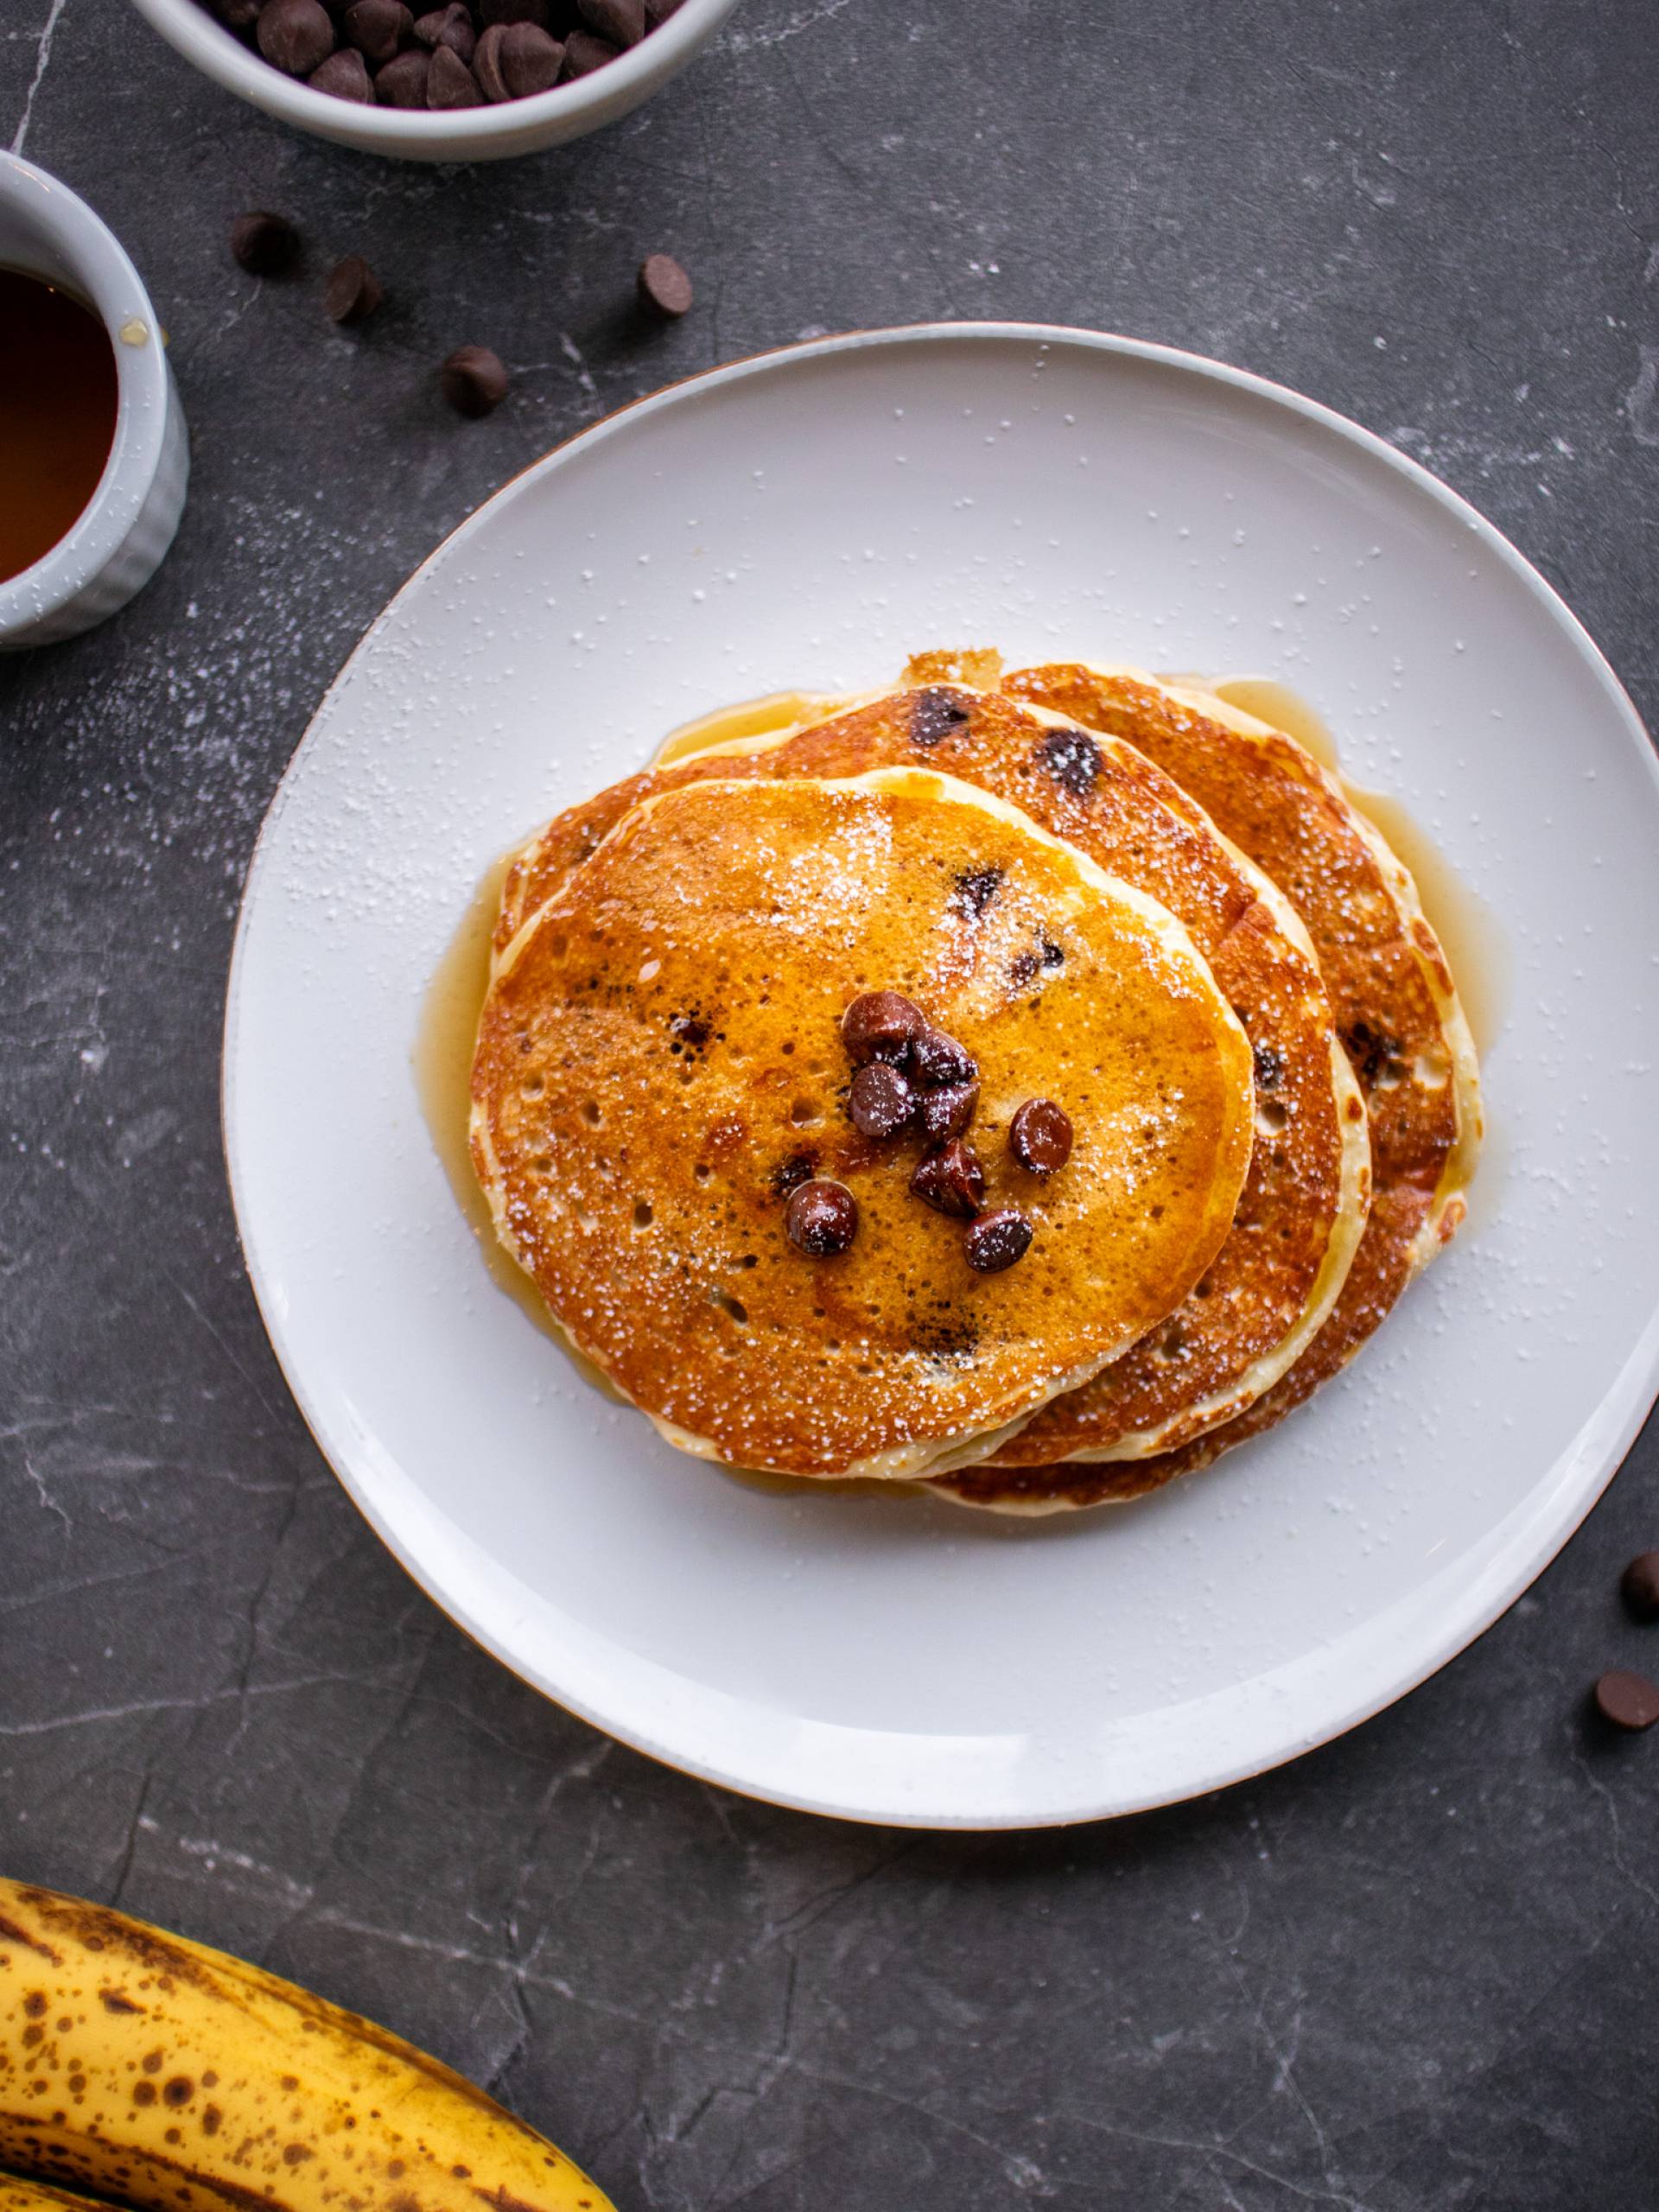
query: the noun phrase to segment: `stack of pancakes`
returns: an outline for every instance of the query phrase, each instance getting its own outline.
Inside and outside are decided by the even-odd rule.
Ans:
[[[1330,774],[1293,740],[1205,693],[1127,670],[1055,664],[1006,674],[994,653],[922,655],[892,692],[847,701],[791,696],[745,734],[681,735],[652,767],[558,817],[515,858],[505,883],[472,1077],[472,1155],[499,1233],[571,1343],[679,1446],[728,1465],[803,1477],[921,1482],[957,1503],[1008,1512],[1048,1512],[1139,1496],[1271,1426],[1344,1364],[1460,1220],[1481,1135],[1477,1061],[1450,971],[1407,870]],[[979,1091],[966,1142],[984,1177],[983,1210],[1017,1213],[1032,1233],[1018,1263],[984,1274],[964,1257],[963,1224],[921,1202],[912,1179],[929,1146],[918,1121],[883,1139],[851,1120],[845,1010],[872,991],[899,992],[973,1058]],[[809,1179],[849,1193],[856,1228],[843,1250],[804,1251],[788,1233],[790,1198]],[[1024,1165],[1010,1125],[1028,1100],[1058,1105],[1074,1139],[1057,1173]]]

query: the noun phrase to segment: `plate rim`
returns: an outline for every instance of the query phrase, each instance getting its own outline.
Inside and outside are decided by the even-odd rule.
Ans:
[[[315,1445],[355,1510],[402,1569],[447,1618],[537,1694],[657,1763],[754,1802],[866,1825],[937,1832],[1017,1832],[1122,1818],[1192,1801],[1258,1777],[1338,1739],[1410,1694],[1477,1642],[1549,1567],[1605,1494],[1659,1396],[1659,1313],[1653,1314],[1622,1371],[1586,1418],[1557,1467],[1589,1454],[1594,1471],[1556,1489],[1519,1568],[1492,1562],[1449,1629],[1386,1690],[1357,1696],[1328,1723],[1300,1732],[1267,1758],[1213,1762],[1214,1770],[1188,1783],[1102,1802],[1098,1770],[1091,1798],[1067,1809],[999,1815],[852,1805],[741,1777],[605,1716],[582,1699],[545,1681],[506,1647],[505,1639],[442,1588],[377,1505],[371,1485],[353,1472],[346,1440],[332,1435],[287,1347],[281,1305],[249,1229],[238,1132],[237,1049],[243,1008],[246,943],[275,830],[286,810],[313,741],[363,656],[431,569],[524,483],[598,446],[642,416],[779,367],[880,347],[944,341],[1071,346],[1167,368],[1262,398],[1351,444],[1423,492],[1505,566],[1564,635],[1624,727],[1659,801],[1659,753],[1621,678],[1580,620],[1535,564],[1470,501],[1400,448],[1338,410],[1272,378],[1184,348],[1083,327],[1001,320],[944,321],[849,330],[765,349],[667,383],[583,426],[515,471],[437,542],[357,638],[315,705],[268,803],[244,877],[228,967],[221,1034],[219,1099],[222,1148],[238,1239],[259,1316],[288,1390]],[[1609,1434],[1592,1437],[1611,1406],[1633,1390]]]

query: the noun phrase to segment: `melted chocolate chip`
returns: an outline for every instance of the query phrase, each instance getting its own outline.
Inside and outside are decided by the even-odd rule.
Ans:
[[[971,1218],[977,1211],[984,1193],[984,1176],[979,1160],[970,1148],[958,1139],[925,1156],[914,1172],[910,1186],[912,1192],[939,1212],[956,1218]]]
[[[1362,1086],[1368,1090],[1376,1087],[1379,1078],[1399,1058],[1401,1041],[1362,1019],[1341,1033],[1341,1041]]]
[[[1045,1179],[1065,1165],[1074,1144],[1072,1125],[1065,1110],[1053,1102],[1041,1098],[1026,1101],[1014,1113],[1009,1128],[1010,1148],[1020,1166]]]
[[[1025,950],[1016,956],[1010,964],[1009,975],[1015,989],[1021,989],[1035,977],[1041,965],[1038,954]]]
[[[1255,1083],[1259,1090],[1272,1090],[1277,1086],[1282,1076],[1284,1065],[1282,1055],[1271,1045],[1253,1046],[1253,1062]]]
[[[1042,965],[1046,969],[1057,969],[1064,965],[1065,958],[1065,950],[1058,944],[1046,938],[1042,943],[1041,951]]]
[[[844,1253],[853,1242],[858,1222],[858,1206],[850,1191],[838,1182],[815,1179],[800,1185],[790,1198],[785,1218],[786,1232],[792,1245],[810,1257],[830,1257]]]
[[[817,1161],[816,1152],[808,1149],[797,1152],[779,1165],[772,1176],[772,1188],[779,1198],[787,1198],[815,1175]]]
[[[1101,773],[1102,757],[1098,743],[1086,733],[1077,728],[1049,732],[1036,749],[1039,765],[1051,779],[1073,797],[1086,798],[1092,791]]]
[[[943,1146],[963,1134],[972,1122],[977,1106],[979,1086],[976,1080],[924,1091],[919,1101],[918,1117],[923,1133],[930,1146]]]
[[[931,748],[969,720],[969,708],[947,688],[928,687],[915,695],[910,707],[909,721],[911,742],[922,748]]]
[[[911,1086],[898,1069],[877,1059],[857,1070],[850,1086],[849,1110],[855,1127],[865,1136],[884,1140],[898,1135],[912,1118],[916,1102]]]
[[[895,992],[884,990],[861,995],[847,1008],[840,1024],[843,1044],[856,1066],[877,1059],[896,1064],[903,1059],[913,1039],[926,1029],[925,1016],[912,1001]]]
[[[950,904],[960,912],[976,917],[982,915],[994,899],[1004,879],[1005,870],[992,865],[980,869],[959,872],[954,878]]]
[[[981,1216],[969,1229],[964,1238],[964,1253],[969,1263],[976,1271],[986,1274],[1002,1272],[1022,1258],[1032,1244],[1033,1231],[1031,1223],[1014,1209],[1004,1209]]]
[[[916,1079],[928,1087],[963,1084],[977,1079],[977,1065],[966,1048],[945,1033],[925,1023],[910,1041],[910,1065]]]

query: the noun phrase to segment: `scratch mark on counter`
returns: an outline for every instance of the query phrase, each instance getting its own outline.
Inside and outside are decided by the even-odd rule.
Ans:
[[[40,35],[34,73],[27,92],[22,113],[10,149],[13,156],[21,156],[23,153],[35,99],[49,65],[54,38],[67,0],[51,0],[48,16]]]

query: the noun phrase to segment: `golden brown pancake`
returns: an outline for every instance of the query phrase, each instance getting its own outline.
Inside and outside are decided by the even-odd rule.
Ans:
[[[501,1234],[578,1350],[684,1447],[732,1464],[802,1475],[907,1477],[994,1446],[1011,1424],[1122,1351],[1185,1298],[1226,1236],[1251,1153],[1252,1067],[1249,1041],[1185,930],[1165,911],[983,791],[906,766],[836,781],[683,779],[629,812],[504,946],[484,1008],[473,1074],[473,1158]],[[852,999],[879,988],[902,990],[977,1057],[982,1089],[972,1138],[984,1164],[988,1207],[1016,1206],[1036,1230],[1029,1252],[1005,1272],[977,1275],[965,1259],[963,1224],[930,1210],[909,1188],[920,1144],[860,1136],[844,1110],[851,1071],[839,1024]],[[808,1178],[842,1182],[858,1201],[858,1234],[836,1257],[810,1259],[785,1235],[787,1199]],[[1033,1095],[1061,1102],[1076,1131],[1071,1159],[1046,1181],[1018,1166],[1007,1143],[1014,1109]],[[1046,948],[1035,978],[1020,971],[1026,948]]]
[[[503,944],[628,809],[653,792],[701,776],[848,776],[887,762],[925,760],[1011,802],[1118,878],[1161,902],[1186,925],[1253,1040],[1263,1124],[1231,1236],[1193,1295],[1170,1322],[1085,1386],[1048,1405],[1010,1446],[1039,1465],[1077,1456],[1137,1456],[1182,1443],[1252,1402],[1297,1356],[1328,1313],[1359,1238],[1369,1191],[1363,1113],[1304,931],[1272,886],[1214,832],[1199,808],[1138,751],[951,677],[995,673],[995,656],[935,656],[911,665],[916,685],[860,702],[784,737],[746,739],[628,779],[561,816],[518,857],[507,878],[497,941]]]
[[[1296,741],[1211,696],[1163,684],[1144,673],[1064,664],[1025,670],[1005,678],[1008,691],[1128,741],[1177,779],[1231,840],[1281,886],[1307,925],[1332,995],[1340,1033],[1368,1103],[1373,1168],[1373,1202],[1364,1236],[1329,1319],[1286,1375],[1238,1418],[1179,1449],[1130,1465],[1086,1470],[1060,1500],[1039,1475],[986,1471],[951,1488],[963,1502],[1032,1510],[1139,1497],[1272,1427],[1345,1363],[1380,1324],[1414,1274],[1450,1239],[1462,1219],[1483,1130],[1475,1052],[1443,951],[1427,923],[1410,874],[1332,777]]]

